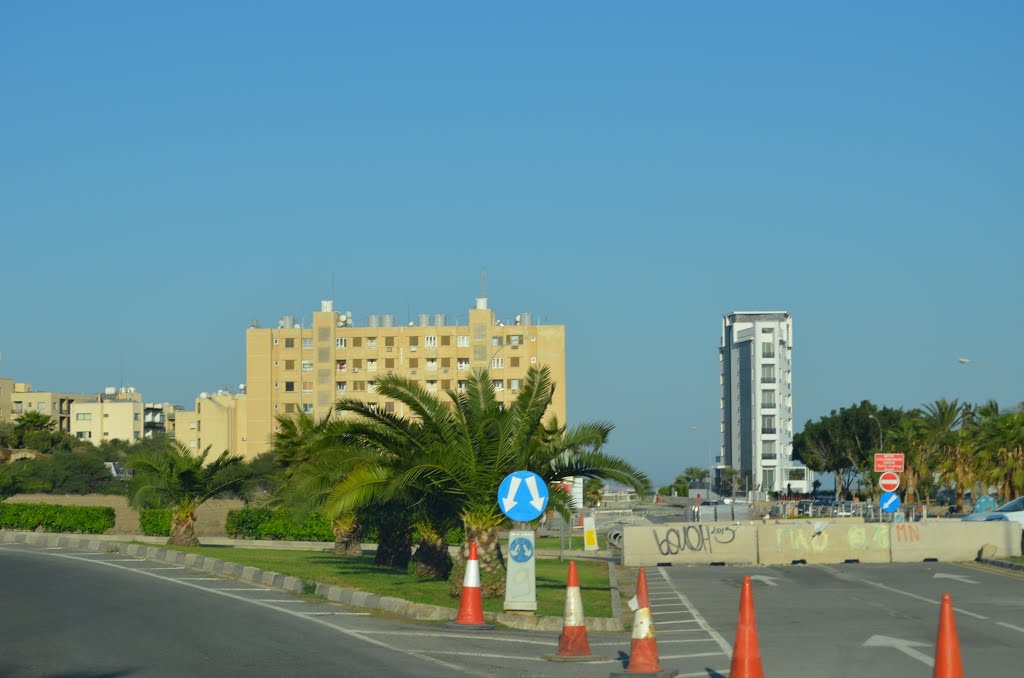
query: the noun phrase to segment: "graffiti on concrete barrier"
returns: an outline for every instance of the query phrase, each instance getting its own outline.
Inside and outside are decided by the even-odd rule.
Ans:
[[[901,543],[916,543],[920,541],[920,527],[912,524],[897,524],[893,526],[896,536],[896,540]]]
[[[828,529],[816,530],[810,527],[792,527],[775,530],[775,549],[777,553],[789,551],[812,553],[824,553],[829,547],[831,535],[833,545],[837,537],[841,539],[840,528],[831,525]],[[871,552],[888,550],[890,545],[889,530],[884,527],[873,527],[855,526],[846,528],[846,548],[854,552]]]
[[[653,530],[653,535],[661,555],[673,555],[687,551],[693,551],[713,553],[715,544],[725,545],[733,542],[735,538],[735,528],[727,526],[692,525],[683,527],[671,528],[665,531],[664,536],[659,536],[658,530]]]

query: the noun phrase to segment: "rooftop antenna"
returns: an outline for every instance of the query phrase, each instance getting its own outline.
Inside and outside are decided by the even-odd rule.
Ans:
[[[482,292],[481,297],[486,299],[486,269],[481,269],[482,283]]]
[[[332,271],[331,278],[331,291],[330,289],[331,295],[330,297],[333,301],[335,298],[335,275]]]

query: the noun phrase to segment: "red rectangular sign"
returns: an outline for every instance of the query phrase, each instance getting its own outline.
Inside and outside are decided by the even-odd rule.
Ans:
[[[905,455],[902,453],[876,453],[874,456],[874,468],[875,472],[883,472],[890,471],[898,473],[904,472],[904,461]]]

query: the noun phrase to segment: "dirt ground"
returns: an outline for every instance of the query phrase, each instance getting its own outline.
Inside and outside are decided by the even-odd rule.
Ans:
[[[121,496],[96,494],[80,495],[21,494],[6,499],[7,503],[37,503],[86,506],[109,506],[115,509],[115,526],[106,534],[141,534],[138,512],[130,507],[126,498]],[[195,528],[197,536],[226,536],[225,526],[228,511],[240,508],[245,504],[239,500],[210,500],[197,509],[197,522]]]

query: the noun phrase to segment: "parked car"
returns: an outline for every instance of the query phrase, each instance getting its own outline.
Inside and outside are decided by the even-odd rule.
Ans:
[[[974,522],[1003,521],[1013,521],[1022,525],[1022,529],[1024,529],[1024,497],[1020,497],[1000,507],[993,511],[984,511],[967,515],[962,518],[963,521]],[[1024,534],[1022,534],[1022,540],[1021,547],[1024,552]]]
[[[854,515],[851,502],[843,501],[835,501],[830,506],[830,515],[837,517],[851,517]]]

